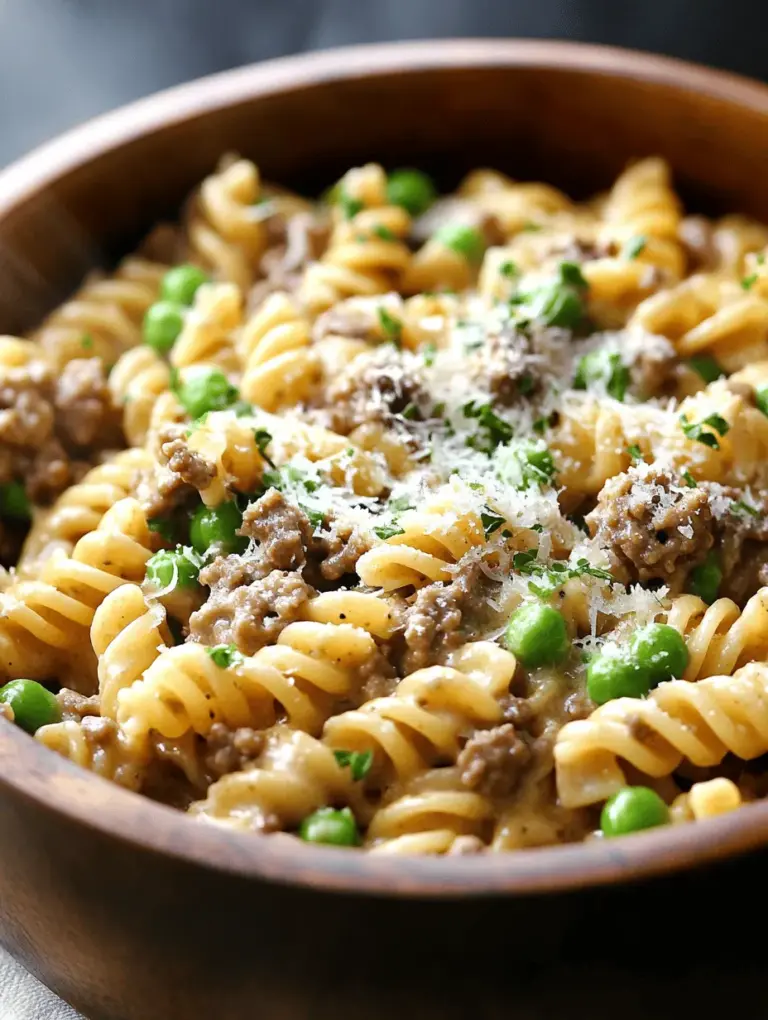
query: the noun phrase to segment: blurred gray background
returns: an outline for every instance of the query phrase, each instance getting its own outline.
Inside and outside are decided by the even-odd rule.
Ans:
[[[621,45],[679,56],[768,79],[768,53],[760,27],[765,17],[765,0],[455,0],[110,0],[0,0],[0,166],[64,129],[125,102],[191,78],[270,57],[342,44],[412,38],[470,36],[513,36],[563,38]]]

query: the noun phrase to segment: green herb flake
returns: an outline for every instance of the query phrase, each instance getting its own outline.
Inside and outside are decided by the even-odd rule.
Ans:
[[[506,260],[499,267],[499,271],[500,275],[508,279],[514,279],[520,275],[520,271],[517,265],[512,260]]]
[[[709,355],[700,355],[689,358],[689,366],[695,371],[706,384],[708,384],[724,376],[725,372],[713,356]]]
[[[524,373],[518,380],[517,386],[519,395],[527,395],[531,393],[534,388],[535,382],[533,376],[529,373]]]
[[[749,291],[754,285],[758,279],[758,273],[752,273],[745,277],[740,280],[741,286],[745,291]]]
[[[342,768],[349,768],[353,781],[358,782],[363,780],[367,775],[370,770],[373,763],[373,752],[370,750],[362,752],[343,750],[335,750],[333,753],[337,763]]]
[[[683,471],[682,476],[685,482],[688,487],[697,487],[697,482],[695,478],[688,469]]]
[[[513,568],[525,576],[537,577],[545,583],[540,584],[529,582],[529,590],[538,597],[545,598],[561,587],[570,579],[588,576],[614,583],[615,579],[608,571],[595,567],[585,558],[581,558],[574,564],[557,561],[548,564],[539,562],[535,550],[517,554],[513,558]]]
[[[628,447],[626,451],[635,463],[639,463],[644,461],[643,452],[637,444],[633,444]]]
[[[490,455],[499,445],[509,442],[513,437],[514,431],[511,425],[495,413],[490,403],[478,404],[473,400],[463,406],[462,410],[464,417],[477,420],[480,430],[480,434],[469,437],[466,441],[467,446]]]
[[[399,348],[401,345],[403,324],[399,319],[389,313],[384,307],[380,306],[377,310],[378,320],[387,340]]]
[[[259,428],[254,431],[254,437],[259,453],[263,459],[273,470],[276,467],[274,462],[267,454],[267,448],[273,440],[272,434],[267,430],[263,428]]]
[[[637,235],[630,238],[623,246],[621,254],[624,259],[633,260],[637,258],[645,249],[647,245],[647,238],[643,235]]]
[[[345,218],[349,220],[353,218],[364,209],[364,204],[361,200],[350,197],[342,187],[339,191],[337,202]]]
[[[422,347],[422,351],[425,367],[431,367],[434,365],[438,349],[436,344],[433,342],[429,342]]]
[[[420,411],[417,405],[411,402],[405,407],[401,413],[402,417],[407,420],[416,420],[420,418]]]
[[[373,227],[372,233],[376,236],[383,240],[391,242],[397,242],[397,237],[391,229],[383,225],[377,225]]]
[[[147,519],[147,524],[149,531],[160,535],[166,542],[171,543],[175,541],[173,522],[159,517]]]
[[[308,507],[299,502],[298,504],[299,508],[303,511],[309,520],[312,527],[316,530],[323,526],[325,518],[325,513]]]
[[[760,517],[760,511],[756,508],[748,504],[743,500],[740,499],[732,502],[730,506],[730,512],[738,516],[742,516],[745,514],[755,517]]]
[[[95,343],[94,339],[90,333],[84,333],[80,341],[80,345],[82,349],[86,351],[90,351],[94,349]]]
[[[710,448],[716,450],[720,449],[720,444],[716,434],[717,432],[721,437],[726,435],[730,428],[728,422],[716,412],[708,416],[698,423],[690,422],[685,414],[680,416],[681,427],[684,434],[690,440],[697,441]]]
[[[505,522],[505,518],[497,515],[489,507],[485,507],[485,510],[480,515],[486,539],[493,535],[496,531],[500,529]]]
[[[409,502],[409,497],[405,496],[401,496],[389,500],[387,505],[389,510],[393,513],[401,513],[405,511],[413,509],[413,505]]]
[[[390,539],[399,535],[404,534],[404,529],[395,524],[390,525],[384,525],[376,527],[373,530],[377,537],[383,541]]]
[[[207,653],[213,661],[215,665],[223,669],[242,664],[246,659],[234,644],[222,644],[215,646],[206,648]]]

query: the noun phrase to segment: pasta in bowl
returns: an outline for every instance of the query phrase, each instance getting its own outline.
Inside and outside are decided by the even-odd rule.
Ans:
[[[546,183],[519,181],[490,168],[474,170],[447,196],[419,169],[354,166],[315,200],[265,182],[253,161],[227,154],[190,197],[180,222],[157,231],[110,276],[94,277],[27,337],[2,338],[4,480],[0,492],[7,577],[0,598],[3,713],[45,747],[123,787],[188,812],[192,824],[364,849],[375,855],[472,855],[607,838],[724,814],[762,796],[768,743],[768,230],[753,220],[686,216],[666,161],[652,155],[629,164],[607,192],[579,202]]]

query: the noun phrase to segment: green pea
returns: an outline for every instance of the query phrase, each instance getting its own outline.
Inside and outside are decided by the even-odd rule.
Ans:
[[[360,836],[354,816],[348,807],[341,810],[326,807],[318,810],[303,820],[299,829],[299,835],[306,842],[344,846],[356,846],[360,844]]]
[[[647,669],[652,679],[652,685],[674,678],[681,678],[687,668],[689,657],[688,649],[682,636],[675,628],[665,624],[650,624],[636,632],[630,642],[630,655],[640,669]]]
[[[708,384],[724,376],[725,372],[714,357],[707,355],[700,355],[689,358],[690,367],[694,369],[703,381]]]
[[[647,695],[652,685],[652,678],[647,668],[640,666],[626,650],[618,650],[614,653],[605,651],[593,656],[589,662],[587,673],[587,692],[592,701],[599,705],[623,697],[639,698]]]
[[[222,554],[228,553],[243,552],[248,544],[248,540],[236,534],[242,523],[242,513],[234,501],[223,503],[216,507],[208,507],[201,505],[193,514],[190,524],[190,541],[193,549],[200,555],[206,555],[213,549]]]
[[[0,517],[5,519],[26,520],[31,519],[31,505],[22,482],[12,481],[0,485]]]
[[[712,551],[707,556],[704,562],[691,569],[688,579],[688,591],[692,594],[696,595],[708,604],[712,604],[717,598],[720,585],[722,581],[723,575],[719,560],[718,554]]]
[[[759,409],[764,415],[768,416],[768,385],[757,390],[755,394],[755,398],[756,404]]]
[[[202,269],[190,264],[183,264],[170,269],[163,278],[160,293],[163,300],[183,306],[190,306],[193,302],[198,289],[205,283],[209,282],[210,278]]]
[[[470,226],[458,223],[448,223],[439,229],[434,235],[434,240],[462,256],[470,262],[476,263],[481,261],[486,247],[484,239],[480,231]]]
[[[145,315],[143,323],[143,336],[144,342],[162,356],[171,350],[183,327],[184,320],[181,306],[171,301],[161,300],[150,306]]]
[[[60,721],[61,717],[61,709],[54,695],[39,683],[26,679],[18,679],[8,683],[0,689],[0,701],[10,705],[13,711],[15,724],[33,735],[42,726]]]
[[[197,585],[199,570],[199,565],[192,550],[179,546],[174,550],[162,550],[150,557],[146,565],[146,580],[157,589],[168,589],[171,584],[175,588],[192,588]]]
[[[512,614],[505,630],[503,640],[505,647],[514,654],[524,666],[531,668],[559,663],[567,656],[570,645],[566,625],[562,616],[556,609],[541,602],[532,602],[522,606]]]
[[[209,412],[226,409],[234,404],[239,398],[239,393],[236,387],[232,385],[221,370],[203,365],[198,365],[189,368],[176,390],[178,398],[192,418],[196,419]]]
[[[574,378],[574,389],[587,389],[591,383],[602,383],[605,387],[607,393],[618,401],[623,401],[630,381],[630,374],[628,368],[623,364],[619,353],[605,350],[595,350],[584,356],[579,361]]]
[[[611,797],[602,808],[600,823],[603,834],[607,837],[616,837],[669,823],[669,809],[659,795],[649,788],[640,786],[623,788]]]
[[[389,175],[387,185],[387,200],[392,204],[401,206],[412,216],[418,216],[426,211],[434,202],[437,194],[435,187],[430,177],[417,169],[402,168],[394,171]]]

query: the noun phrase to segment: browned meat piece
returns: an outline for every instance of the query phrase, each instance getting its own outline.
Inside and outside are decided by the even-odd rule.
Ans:
[[[246,509],[239,534],[256,540],[259,544],[259,559],[272,570],[291,571],[299,569],[306,564],[307,549],[312,540],[313,529],[307,516],[302,510],[289,502],[279,490],[272,488]]]
[[[23,482],[28,496],[35,503],[47,503],[79,478],[84,468],[84,447],[88,447],[88,460],[95,464],[104,448],[119,445],[120,436],[117,415],[111,404],[101,364],[97,358],[71,361],[56,383],[48,366],[41,361],[34,361],[24,366],[5,370],[0,385],[0,442],[2,449],[0,460],[0,483],[14,479]]]
[[[264,734],[260,731],[247,727],[241,727],[233,730],[221,723],[214,723],[206,741],[206,751],[204,757],[204,765],[209,776],[214,780],[233,772],[239,771],[262,754],[265,744]]]
[[[81,721],[87,717],[100,715],[100,699],[99,694],[87,697],[67,688],[62,688],[56,696],[62,715],[62,721]]]
[[[585,519],[596,545],[608,552],[613,575],[624,584],[659,580],[679,592],[690,569],[702,561],[713,544],[713,517],[704,489],[679,484],[667,473],[643,465],[608,480],[599,494],[597,506]]]
[[[182,425],[171,424],[165,427],[159,435],[160,455],[173,473],[177,474],[182,481],[199,491],[208,487],[216,475],[215,465],[207,460],[198,453],[190,449],[187,442],[187,428]]]
[[[390,696],[394,691],[398,683],[397,671],[382,651],[377,649],[376,653],[370,657],[358,671],[358,681],[361,694],[359,702],[363,703],[377,698]]]
[[[642,399],[671,395],[678,381],[678,358],[672,348],[666,349],[660,345],[646,350],[641,350],[635,358],[631,368],[632,390]]]
[[[485,599],[486,593],[479,564],[472,562],[448,584],[437,582],[422,588],[406,611],[404,633],[405,651],[402,664],[404,674],[441,662],[448,653],[462,646],[471,638],[471,621],[481,616],[487,606]]]
[[[571,337],[563,330],[536,327],[524,332],[506,328],[496,335],[490,337],[473,367],[473,372],[484,385],[486,383],[500,405],[509,406],[534,399],[549,389],[551,379],[565,371],[567,357],[570,351]]]
[[[265,577],[250,584],[232,589],[225,580],[213,587],[205,604],[190,616],[190,640],[210,646],[221,644],[234,644],[243,654],[251,655],[266,645],[273,644],[288,624],[302,617],[306,604],[314,592],[297,572],[288,573],[274,569]]]
[[[371,546],[370,541],[353,526],[346,522],[337,522],[331,519],[330,524],[331,536],[324,535],[314,541],[313,548],[313,556],[319,560],[319,567],[322,578],[327,581],[336,581],[346,575],[355,574],[357,561]]]
[[[199,578],[201,584],[211,588],[218,587],[232,591],[241,586],[250,584],[265,577],[269,572],[269,568],[264,566],[261,560],[236,554],[217,557],[200,571]]]
[[[56,383],[55,404],[57,415],[57,430],[64,441],[71,446],[89,446],[111,432],[115,435],[117,418],[101,360],[97,358],[73,360],[67,364]]]
[[[717,515],[715,522],[716,547],[718,551],[723,578],[718,594],[732,599],[742,606],[758,589],[768,583],[768,496],[747,495],[742,489],[721,486],[713,483],[701,483],[701,488],[722,507],[724,499],[729,500],[732,509],[724,514]]]
[[[519,735],[512,723],[504,723],[489,730],[479,730],[469,739],[460,753],[457,762],[463,785],[488,797],[502,797],[511,795],[517,787],[523,772],[531,757],[530,747]]]
[[[354,429],[365,424],[377,422],[389,426],[407,429],[408,422],[400,417],[407,408],[416,408],[419,416],[431,407],[432,401],[416,377],[407,371],[397,359],[393,358],[391,362],[382,363],[363,359],[352,363],[352,368],[329,387],[324,419],[328,427],[340,434],[347,435]]]

